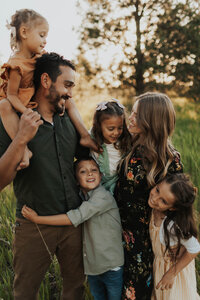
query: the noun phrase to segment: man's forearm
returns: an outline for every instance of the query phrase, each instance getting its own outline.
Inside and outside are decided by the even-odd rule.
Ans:
[[[0,190],[2,189],[11,182],[14,178],[16,174],[17,165],[18,165],[22,158],[25,150],[26,144],[20,137],[16,136],[16,137],[12,142],[5,153],[3,155],[0,159]]]

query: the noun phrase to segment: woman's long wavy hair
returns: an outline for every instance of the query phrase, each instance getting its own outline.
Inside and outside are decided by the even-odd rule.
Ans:
[[[148,92],[137,97],[136,100],[138,103],[136,121],[141,133],[133,136],[133,146],[132,150],[129,155],[125,159],[125,172],[127,172],[128,164],[131,157],[135,151],[138,147],[142,153],[142,157],[144,166],[146,173],[147,180],[149,187],[155,186],[156,177],[163,178],[166,176],[168,168],[173,159],[174,155],[174,148],[170,140],[175,127],[175,111],[172,103],[168,96],[164,94],[160,93],[150,93]]]
[[[122,155],[124,155],[128,153],[131,149],[131,141],[132,139],[130,134],[127,128],[126,122],[126,118],[124,109],[118,105],[118,103],[114,101],[108,101],[106,104],[107,109],[101,110],[96,110],[96,111],[93,118],[93,126],[91,131],[97,144],[100,148],[101,146],[104,142],[104,138],[102,133],[101,124],[103,121],[112,117],[122,117],[123,119],[123,130],[121,135],[118,139],[117,143],[114,145],[116,149],[119,149]]]
[[[170,192],[174,195],[175,199],[173,210],[169,210],[165,212],[166,216],[164,223],[164,237],[166,246],[166,250],[168,250],[172,253],[170,245],[170,236],[175,236],[178,241],[178,246],[175,255],[174,259],[176,260],[176,258],[179,253],[181,245],[181,238],[187,240],[192,236],[197,237],[197,230],[194,218],[193,211],[193,205],[197,192],[197,188],[194,187],[188,175],[180,173],[175,173],[177,174],[167,175],[163,181],[170,185]],[[172,220],[174,223],[169,232],[169,224]]]

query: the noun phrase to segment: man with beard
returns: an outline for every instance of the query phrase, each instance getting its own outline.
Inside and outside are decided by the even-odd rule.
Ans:
[[[76,208],[80,205],[80,201],[77,184],[74,175],[73,167],[74,157],[80,157],[80,153],[85,156],[84,150],[88,149],[80,149],[78,135],[65,110],[65,101],[72,97],[72,90],[75,85],[75,68],[72,63],[55,53],[46,53],[37,59],[35,69],[34,76],[35,94],[34,99],[38,104],[37,110],[41,117],[43,122],[34,138],[29,142],[28,146],[33,154],[29,167],[18,172],[14,182],[14,189],[17,201],[15,235],[14,244],[14,269],[15,273],[14,284],[14,300],[35,300],[42,280],[52,260],[53,255],[55,254],[59,262],[63,283],[63,294],[62,299],[69,300],[82,300],[84,290],[83,286],[84,278],[82,260],[82,250],[81,227],[37,225],[23,218],[21,211],[24,204],[36,210],[39,215],[50,215],[61,214]],[[0,127],[0,155],[2,155],[8,146],[10,142],[1,122]]]

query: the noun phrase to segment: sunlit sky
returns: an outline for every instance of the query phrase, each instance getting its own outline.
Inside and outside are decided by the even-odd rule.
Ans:
[[[32,9],[38,12],[44,16],[47,20],[50,27],[48,36],[47,40],[46,51],[53,51],[63,55],[69,59],[74,59],[77,50],[78,44],[78,33],[72,29],[74,26],[77,30],[80,27],[81,17],[77,13],[76,0],[57,0],[53,1],[47,0],[0,0],[0,63],[6,62],[11,54],[10,43],[10,34],[9,30],[5,27],[7,19],[10,22],[12,16],[16,10],[26,8]]]

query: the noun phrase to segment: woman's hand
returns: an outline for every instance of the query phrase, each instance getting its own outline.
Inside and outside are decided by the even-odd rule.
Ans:
[[[27,219],[33,222],[36,222],[36,219],[38,215],[34,210],[30,208],[25,205],[24,205],[21,212],[22,212],[22,215]]]

